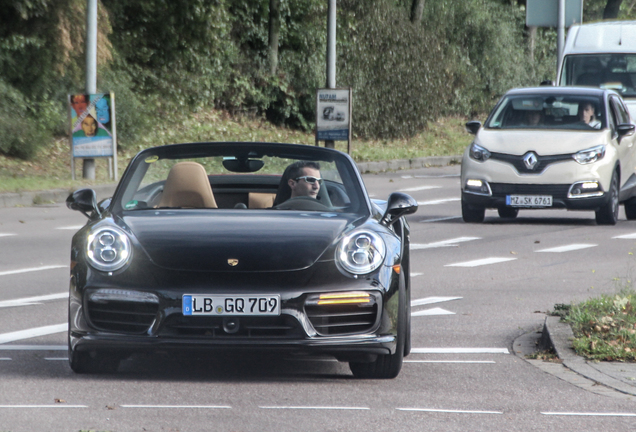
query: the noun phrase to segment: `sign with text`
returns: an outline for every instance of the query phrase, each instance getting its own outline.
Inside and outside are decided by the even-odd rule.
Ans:
[[[350,141],[351,117],[351,88],[344,89],[317,89],[316,140],[321,141],[329,140],[336,141]]]

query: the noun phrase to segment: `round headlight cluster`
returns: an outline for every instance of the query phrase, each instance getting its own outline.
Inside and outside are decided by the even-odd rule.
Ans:
[[[343,238],[337,247],[336,256],[337,261],[345,271],[358,275],[370,273],[375,270],[383,263],[386,253],[386,247],[384,242],[379,235],[371,231],[357,231]]]
[[[124,266],[129,260],[131,253],[130,241],[127,235],[121,229],[113,227],[105,227],[97,230],[89,235],[87,241],[87,255],[90,265],[99,270],[106,271],[114,271]]]

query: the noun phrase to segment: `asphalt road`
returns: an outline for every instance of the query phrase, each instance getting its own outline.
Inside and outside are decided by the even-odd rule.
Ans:
[[[464,224],[461,219],[458,166],[364,176],[372,197],[386,199],[392,190],[406,191],[420,202],[420,210],[409,218],[412,230],[412,312],[413,350],[397,380],[354,380],[345,364],[318,358],[269,358],[241,355],[212,358],[201,356],[135,356],[124,362],[116,375],[76,375],[68,368],[65,332],[70,238],[86,217],[61,205],[0,209],[0,431],[205,431],[548,431],[635,430],[636,399],[600,395],[573,385],[541,370],[513,353],[513,340],[540,327],[553,304],[581,300],[604,292],[612,293],[634,275],[636,240],[636,222],[626,222],[623,212],[617,227],[596,226],[593,212],[521,211],[517,220],[503,220],[489,210],[484,224]]]

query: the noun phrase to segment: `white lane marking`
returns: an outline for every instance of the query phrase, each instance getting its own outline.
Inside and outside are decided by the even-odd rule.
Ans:
[[[445,310],[445,309],[440,308],[431,308],[433,309],[428,309],[420,311],[413,312],[412,311],[411,316],[426,316],[447,315],[453,315],[456,313]]]
[[[426,244],[410,244],[410,250],[417,250],[433,248],[448,247],[453,247],[458,246],[459,243],[477,240],[479,240],[482,238],[474,237],[461,237],[457,238],[454,238]]]
[[[0,233],[0,237],[13,236],[17,235],[16,234],[10,233]]]
[[[0,361],[11,361],[12,359],[13,358],[4,357],[2,358],[0,358]]]
[[[68,322],[63,324],[51,325],[47,326],[12,332],[8,333],[0,334],[0,344],[36,337],[59,333],[68,331]]]
[[[477,260],[466,262],[450,264],[445,265],[445,267],[474,267],[499,263],[509,261],[516,260],[516,258],[509,258],[493,257]]]
[[[437,303],[450,301],[455,300],[461,299],[464,297],[428,297],[414,300],[411,302],[411,306],[418,306]]]
[[[400,411],[423,412],[449,413],[468,414],[504,414],[500,411],[489,411],[467,410],[460,410],[438,409],[414,408],[397,408],[395,409]]]
[[[569,245],[539,250],[535,252],[540,252],[559,253],[572,251],[589,248],[599,246],[595,244],[571,244]]]
[[[614,239],[636,239],[636,233],[631,233],[633,234],[629,234],[612,237]]]
[[[50,266],[46,266],[30,268],[0,272],[0,276],[1,276],[24,273],[36,271],[40,271],[53,269],[69,267],[66,265],[52,265]]]
[[[422,206],[431,205],[436,205],[445,203],[450,202],[460,201],[460,198],[447,198],[445,199],[434,200],[428,201],[424,201],[418,202],[418,205]]]
[[[75,225],[77,226],[72,226],[58,227],[55,229],[62,230],[77,230],[81,229],[84,225]]]
[[[0,405],[0,408],[7,408],[11,409],[16,408],[38,408],[36,409],[43,408],[88,408],[88,406],[84,405],[72,405],[60,404],[57,404],[53,405]]]
[[[609,416],[630,417],[636,417],[636,413],[605,413],[583,412],[541,412],[541,414],[546,415],[569,416]]]
[[[410,275],[411,277],[415,277],[423,275],[423,273],[411,273]]]
[[[420,191],[424,190],[437,189],[441,188],[441,186],[435,186],[429,185],[427,186],[423,186],[415,187],[400,189],[397,191],[404,192],[411,192]]]
[[[67,361],[69,360],[68,357],[64,357],[50,358],[45,357],[44,360],[49,361]]]
[[[259,406],[260,409],[278,409],[301,410],[370,410],[370,407],[348,407],[326,406]]]
[[[496,364],[496,361],[485,361],[469,360],[465,361],[455,360],[404,360],[405,363],[436,363],[465,364]]]
[[[431,219],[424,219],[417,222],[425,223],[442,221],[455,219],[459,219],[463,216],[449,216],[451,217],[446,217]]]
[[[0,344],[0,351],[68,351],[68,345],[8,345]]]
[[[119,405],[120,407],[125,408],[138,408],[161,409],[231,409],[231,406],[195,405]]]
[[[69,297],[69,292],[54,294],[39,296],[10,300],[0,301],[0,308],[7,307],[22,306],[38,304],[43,301],[52,300],[64,299]]]
[[[410,353],[423,354],[509,354],[509,350],[506,348],[412,348]]]

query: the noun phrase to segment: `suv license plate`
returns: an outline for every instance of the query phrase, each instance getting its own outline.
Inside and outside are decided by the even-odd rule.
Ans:
[[[203,295],[198,294],[196,295],[183,295],[182,300],[182,314],[188,316],[210,315],[225,316],[276,316],[280,315],[280,295],[262,295],[240,296],[225,296]]]
[[[507,195],[506,198],[506,205],[514,207],[552,207],[552,196],[534,195]]]

